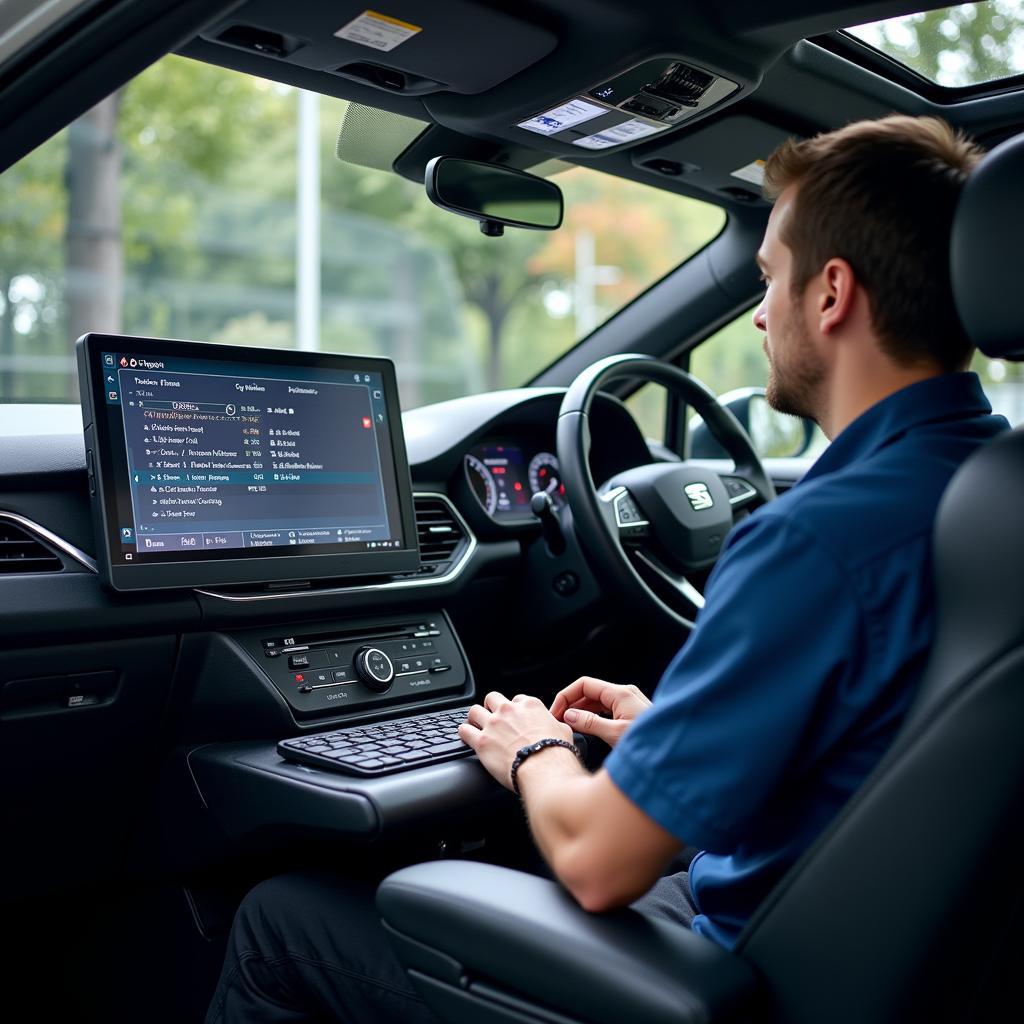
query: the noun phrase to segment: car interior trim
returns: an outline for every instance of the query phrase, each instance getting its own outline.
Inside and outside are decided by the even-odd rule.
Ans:
[[[466,535],[467,544],[462,554],[446,573],[430,578],[403,580],[391,580],[382,583],[347,586],[317,590],[318,596],[347,594],[359,592],[375,592],[413,588],[450,583],[461,574],[478,547],[478,540],[463,517],[447,495],[440,492],[413,492],[413,498],[434,499],[440,500],[446,506]],[[196,588],[197,593],[220,600],[232,602],[276,601],[293,597],[309,597],[310,592],[306,590],[237,594],[202,588]]]
[[[92,573],[98,573],[97,565],[93,559],[69,542],[37,523],[18,514],[6,511],[0,511],[0,520],[12,522],[24,529],[78,563]]]
[[[688,601],[698,609],[704,608],[705,598],[686,577],[671,574],[664,568],[641,551],[637,551],[635,556],[666,582],[678,591]]]

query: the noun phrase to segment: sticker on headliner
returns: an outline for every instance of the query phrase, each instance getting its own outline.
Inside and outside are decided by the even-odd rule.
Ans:
[[[730,176],[736,177],[760,187],[764,185],[764,176],[765,160],[758,159],[732,172]]]
[[[573,144],[588,149],[601,149],[623,144],[627,142],[639,139],[666,129],[667,125],[653,125],[633,119],[604,129],[600,132],[581,139],[574,140]]]
[[[421,31],[420,27],[371,10],[367,10],[335,32],[334,36],[385,52],[392,50]]]
[[[521,128],[544,135],[551,135],[589,120],[607,112],[605,108],[578,98],[517,124]]]

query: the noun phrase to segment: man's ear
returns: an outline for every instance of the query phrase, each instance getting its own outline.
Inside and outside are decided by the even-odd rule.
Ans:
[[[826,335],[839,328],[846,322],[852,312],[857,286],[857,281],[852,268],[846,260],[834,257],[827,262],[818,276],[819,286],[815,314],[818,318],[820,332]]]

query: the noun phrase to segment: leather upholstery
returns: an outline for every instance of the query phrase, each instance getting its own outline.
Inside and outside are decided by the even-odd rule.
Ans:
[[[757,997],[757,975],[745,962],[688,929],[629,910],[598,916],[588,914],[556,883],[516,871],[473,862],[440,861],[402,869],[382,882],[376,901],[400,956],[415,972],[410,975],[422,990],[418,975],[433,977],[476,998],[465,1020],[478,1024],[494,1021],[495,993],[530,998],[539,1005],[564,1015],[566,1019],[611,1024],[634,1020],[650,1024],[683,1024],[744,1019]],[[432,960],[423,948],[443,953],[443,960]]]
[[[936,529],[936,576],[938,591],[938,638],[915,704],[893,748],[839,818],[774,891],[742,935],[736,951],[765,973],[781,1020],[797,1022],[892,1022],[909,1019],[964,1020],[983,986],[988,965],[997,961],[1018,928],[1013,922],[1024,887],[1018,859],[1024,823],[1024,577],[1024,429],[1001,436],[967,462],[955,476],[941,504]]]
[[[1024,233],[1024,201],[1021,191],[1024,180],[1024,135],[1018,135],[993,149],[971,175],[961,195],[955,215],[951,246],[951,272],[954,297],[961,320],[968,334],[982,352],[994,358],[1024,359],[1024,311],[1021,304],[1020,248]]]

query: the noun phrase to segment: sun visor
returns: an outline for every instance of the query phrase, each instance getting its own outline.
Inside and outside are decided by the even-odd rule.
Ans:
[[[691,130],[681,137],[660,148],[647,147],[631,156],[634,165],[655,179],[676,179],[740,202],[763,205],[762,191],[764,163],[775,148],[793,134],[760,120],[742,115],[723,116],[713,122]]]
[[[224,20],[205,29],[200,36],[208,42],[254,53],[301,68],[338,75],[397,95],[418,96],[441,92],[479,94],[510,78],[549,53],[558,41],[553,33],[516,17],[462,0],[389,0],[371,10],[359,2],[306,0],[292,0],[283,6],[278,0],[249,0]]]
[[[349,103],[345,109],[336,146],[336,156],[340,161],[375,169],[391,171],[396,160],[419,136],[431,127],[428,123],[361,104]]]

